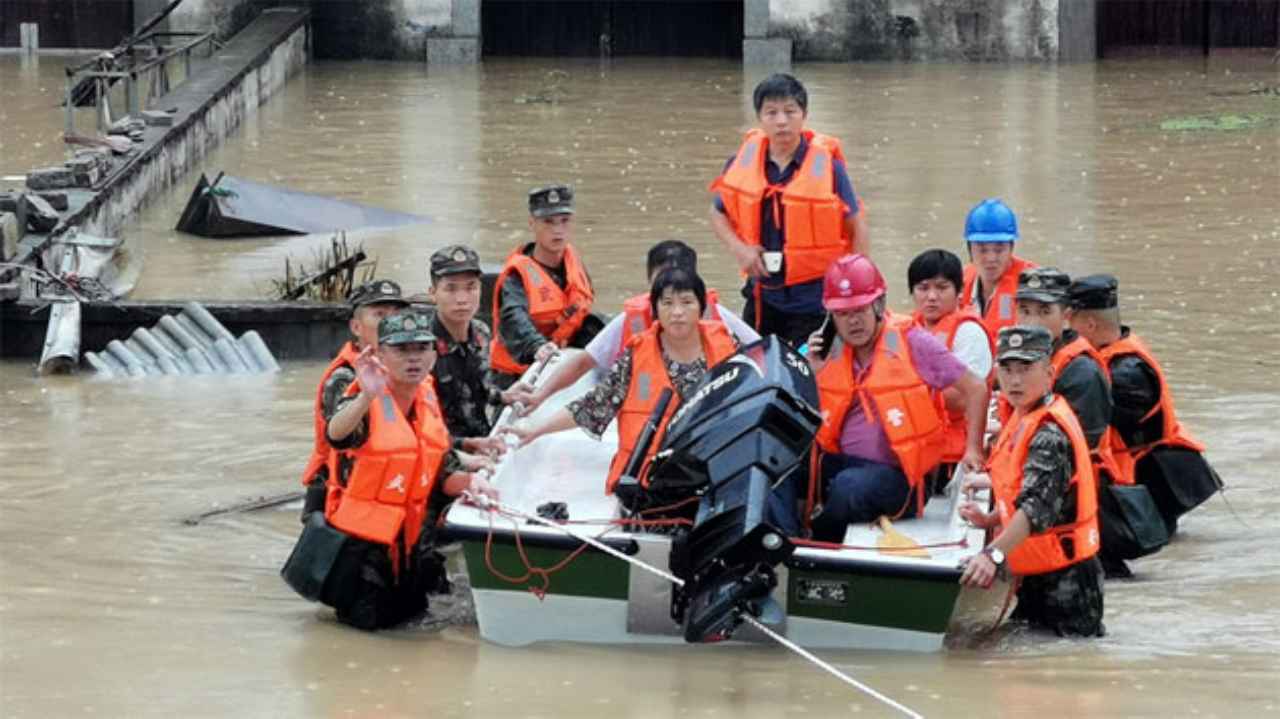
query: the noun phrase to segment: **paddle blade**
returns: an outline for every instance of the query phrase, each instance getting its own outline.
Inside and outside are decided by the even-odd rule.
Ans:
[[[877,520],[882,533],[877,539],[877,546],[880,551],[898,556],[907,556],[929,558],[929,553],[916,542],[896,529],[886,516],[882,516]]]

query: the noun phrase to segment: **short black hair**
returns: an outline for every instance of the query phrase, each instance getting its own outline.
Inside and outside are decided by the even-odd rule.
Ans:
[[[962,263],[959,257],[953,253],[944,249],[933,248],[925,251],[915,257],[911,262],[908,268],[908,291],[912,291],[918,283],[937,277],[941,277],[951,282],[958,294],[963,288],[963,274]]]
[[[804,85],[792,75],[783,73],[777,73],[766,78],[757,85],[753,94],[753,102],[755,111],[758,116],[764,103],[768,100],[793,100],[807,113],[808,96]]]
[[[674,239],[670,239],[659,242],[651,247],[647,256],[647,275],[652,276],[655,271],[667,267],[684,267],[695,273],[697,272],[697,255],[695,250],[684,242]]]
[[[700,317],[705,312],[707,305],[705,284],[696,272],[684,267],[670,267],[661,271],[654,280],[650,289],[650,300],[652,316],[655,320],[658,316],[658,307],[661,297],[668,288],[674,292],[692,291],[698,300]]]

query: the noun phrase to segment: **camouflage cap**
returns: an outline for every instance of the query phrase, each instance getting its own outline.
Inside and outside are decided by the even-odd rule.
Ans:
[[[538,218],[561,214],[574,214],[573,188],[566,185],[552,185],[535,189],[529,192],[529,210],[531,215]]]
[[[1118,306],[1118,280],[1111,274],[1097,274],[1081,278],[1072,283],[1068,292],[1071,307],[1082,310],[1097,309],[1108,309]]]
[[[1046,267],[1044,268],[1033,268],[1022,271],[1019,276],[1017,290],[1015,296],[1017,300],[1029,300],[1047,303],[1058,303],[1065,304],[1067,300],[1067,291],[1071,283],[1070,277],[1065,273],[1055,268]]]
[[[1000,329],[997,340],[996,361],[1017,360],[1032,362],[1049,359],[1052,352],[1052,338],[1048,331],[1040,326],[1024,325],[1014,325]]]
[[[392,304],[402,307],[406,307],[410,304],[403,296],[400,286],[395,282],[388,280],[375,280],[355,287],[349,294],[348,301],[352,310],[371,304]]]
[[[415,343],[434,343],[436,338],[430,328],[431,324],[430,318],[418,312],[407,311],[393,314],[381,320],[378,326],[378,344],[397,345]]]
[[[430,273],[432,278],[461,273],[482,273],[479,255],[472,249],[463,245],[456,244],[447,246],[433,253],[430,259]]]

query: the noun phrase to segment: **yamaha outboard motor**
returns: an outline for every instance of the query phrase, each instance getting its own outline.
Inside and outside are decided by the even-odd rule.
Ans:
[[[795,550],[785,533],[795,517],[770,516],[772,512],[795,513],[794,503],[769,503],[771,491],[797,471],[803,475],[814,436],[821,423],[814,375],[804,358],[772,336],[744,348],[712,369],[671,419],[649,472],[649,492],[662,497],[701,495],[693,527],[673,540],[670,570],[687,583],[673,595],[672,617],[683,625],[686,640],[693,643],[728,639],[741,622],[741,611],[767,618],[779,609],[769,596],[777,581],[774,568]]]

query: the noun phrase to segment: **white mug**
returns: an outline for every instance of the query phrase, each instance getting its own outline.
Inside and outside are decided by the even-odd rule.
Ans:
[[[783,253],[778,251],[764,251],[762,255],[765,268],[771,274],[779,272],[782,267],[783,257]]]

